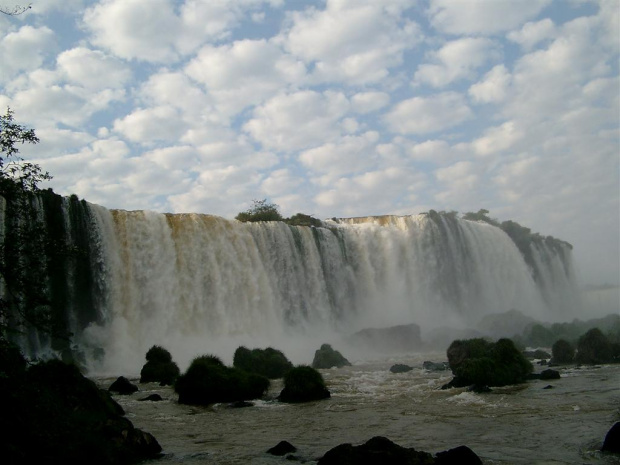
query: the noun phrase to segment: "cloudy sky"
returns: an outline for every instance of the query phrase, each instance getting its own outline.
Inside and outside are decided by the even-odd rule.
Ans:
[[[249,207],[252,199],[266,198],[279,205],[285,217],[301,211],[320,218],[390,214],[414,214],[432,209],[465,212],[486,208],[499,220],[511,219],[544,234],[571,241],[584,284],[618,283],[620,279],[620,84],[619,80],[620,4],[617,0],[106,0],[33,0],[32,10],[18,16],[0,15],[0,109],[13,108],[17,121],[35,129],[42,143],[21,149],[24,157],[39,163],[55,177],[49,185],[60,194],[73,194],[109,208],[210,213],[230,218]],[[0,7],[12,7],[17,0],[0,0]]]

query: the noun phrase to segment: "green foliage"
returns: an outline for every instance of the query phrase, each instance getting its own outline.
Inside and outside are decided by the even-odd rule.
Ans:
[[[279,398],[283,402],[296,403],[301,402],[305,402],[329,398],[330,394],[325,385],[324,379],[318,371],[311,367],[302,365],[291,369],[286,375],[284,379],[284,388],[281,392]]]
[[[455,376],[454,386],[460,386],[474,385],[479,386],[501,386],[520,383],[524,382],[532,369],[532,365],[515,346],[511,339],[500,339],[495,343],[478,338],[454,341],[448,349],[447,353],[449,364]]]
[[[283,219],[282,215],[280,214],[278,205],[268,202],[266,198],[261,200],[253,200],[252,205],[248,210],[241,212],[235,217],[238,221],[245,222],[276,221],[282,221]]]
[[[146,355],[147,363],[142,367],[141,374],[140,383],[157,382],[163,385],[172,385],[176,379],[180,375],[180,371],[176,363],[172,361],[172,356],[165,348],[155,345],[149,349]]]
[[[269,380],[265,377],[234,368],[226,367],[218,357],[208,355],[195,358],[185,373],[178,377],[175,383],[175,390],[179,395],[179,404],[205,405],[222,402],[232,402],[258,398],[262,396],[269,387]]]
[[[612,362],[612,345],[599,328],[592,328],[581,337],[579,339],[577,346],[577,353],[575,359],[578,363],[590,364],[607,363]]]
[[[564,364],[573,363],[575,354],[575,349],[571,343],[563,339],[559,339],[553,344],[552,349],[552,362],[556,364]]]
[[[335,350],[328,344],[322,344],[319,350],[315,351],[312,367],[320,369],[328,369],[334,367],[340,368],[344,366],[350,366],[351,364],[341,353]]]
[[[322,226],[322,221],[309,215],[301,213],[298,213],[283,221],[292,226],[307,226],[318,227]]]
[[[270,379],[275,379],[284,377],[287,372],[294,367],[292,364],[281,351],[269,347],[265,349],[254,349],[250,350],[245,347],[241,346],[235,352],[233,360],[233,366],[247,372],[254,373],[264,376]]]
[[[466,220],[473,221],[479,221],[487,223],[495,226],[499,226],[499,222],[495,219],[493,219],[488,216],[490,210],[483,209],[479,209],[476,213],[472,212],[468,212],[464,214],[462,218]]]

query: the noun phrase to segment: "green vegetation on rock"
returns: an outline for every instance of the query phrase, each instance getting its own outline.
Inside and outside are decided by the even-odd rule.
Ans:
[[[206,405],[223,402],[232,402],[260,398],[265,393],[269,386],[269,380],[263,376],[258,375],[235,368],[226,367],[217,356],[205,355],[194,359],[185,373],[179,376],[175,383],[175,390],[179,395],[179,403],[195,405]]]
[[[244,371],[261,375],[271,379],[283,378],[287,372],[294,366],[281,351],[269,347],[263,350],[257,348],[251,350],[241,345],[235,352],[233,360],[233,366]]]
[[[163,385],[172,385],[180,373],[178,366],[172,359],[171,353],[161,346],[154,345],[150,348],[146,355],[147,363],[142,367],[141,374],[140,383],[157,382]]]
[[[308,366],[299,366],[290,370],[284,378],[284,388],[281,392],[278,398],[281,402],[295,403],[306,402],[328,398],[330,397],[330,393],[327,389],[323,377],[319,372],[313,368]]]
[[[552,349],[552,360],[551,360],[553,364],[568,364],[573,362],[575,354],[575,349],[571,343],[563,339],[559,339],[553,344]]]
[[[601,330],[597,328],[593,328],[580,337],[577,346],[577,351],[575,359],[578,363],[590,364],[607,363],[613,361],[612,346],[607,337],[603,334]]]
[[[488,386],[502,386],[521,383],[525,381],[532,370],[532,365],[515,346],[511,339],[500,339],[495,343],[479,338],[465,340],[457,340],[452,343],[447,351],[448,362],[455,377],[449,386],[458,387],[474,385],[479,387]]]

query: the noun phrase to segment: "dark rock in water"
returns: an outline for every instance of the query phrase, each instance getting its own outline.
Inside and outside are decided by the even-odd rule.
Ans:
[[[108,390],[111,392],[115,392],[122,395],[128,395],[138,391],[139,390],[137,386],[131,383],[128,379],[123,376],[118,377],[110,386]]]
[[[538,349],[540,350],[530,351],[523,351],[523,355],[528,359],[532,360],[533,359],[549,359],[551,358],[551,354],[550,354],[545,351]]]
[[[233,408],[240,408],[253,407],[255,404],[251,402],[245,401],[238,401],[229,404],[228,407]]]
[[[180,375],[180,371],[176,363],[172,361],[172,356],[166,349],[160,346],[152,346],[146,354],[147,363],[142,367],[141,374],[140,383],[157,382],[161,385],[172,385],[176,379]]]
[[[68,464],[95,463],[99,465],[127,464],[157,457],[162,449],[153,436],[135,428],[129,420],[123,417],[123,410],[112,398],[108,391],[99,389],[94,382],[84,377],[75,366],[67,365],[57,359],[33,366],[20,376],[0,380],[0,408],[3,425],[10,425],[0,436],[0,445],[3,463],[49,463]]]
[[[430,371],[443,371],[448,370],[449,366],[447,362],[440,362],[424,361],[423,364],[423,368]]]
[[[485,385],[472,385],[468,387],[468,391],[476,393],[487,393],[492,392],[492,390],[489,386]]]
[[[349,339],[350,343],[357,346],[369,347],[385,353],[402,352],[409,352],[421,348],[420,326],[413,324],[408,325],[402,325],[384,328],[374,328],[364,329],[352,335]]]
[[[560,379],[561,377],[559,372],[555,370],[550,369],[546,369],[540,373],[533,373],[529,374],[527,379],[532,380],[536,380],[538,379],[543,380],[547,380]]]
[[[620,422],[616,422],[607,433],[601,450],[605,452],[620,454]]]
[[[395,373],[404,373],[412,370],[414,369],[410,366],[403,364],[395,364],[390,368],[390,372]]]
[[[142,399],[138,399],[138,401],[152,401],[154,402],[161,401],[164,399],[158,394],[152,394]]]
[[[440,452],[436,454],[435,465],[482,465],[481,459],[470,449],[466,446],[459,446],[459,447]]]
[[[283,456],[290,453],[296,452],[297,448],[290,443],[286,441],[281,441],[275,446],[266,451],[268,453],[277,456]]]
[[[330,392],[326,387],[322,376],[318,371],[311,367],[307,366],[298,366],[289,371],[284,379],[284,388],[281,392],[278,398],[280,401],[290,403],[299,403],[325,399],[330,397]]]
[[[344,366],[350,366],[351,364],[341,353],[335,350],[328,344],[322,344],[319,350],[316,351],[314,357],[312,364],[312,368],[319,369],[328,369],[334,367],[340,368]]]
[[[555,387],[552,385],[548,385],[543,388],[543,389],[548,390],[548,389],[552,389]]]
[[[342,444],[330,450],[318,461],[318,465],[372,465],[376,464],[385,465],[430,465],[435,463],[431,454],[421,451],[417,451],[413,448],[406,448],[398,445],[384,437],[373,437],[364,444],[357,446],[350,444]]]

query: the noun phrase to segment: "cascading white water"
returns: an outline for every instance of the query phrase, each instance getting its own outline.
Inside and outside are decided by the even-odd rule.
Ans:
[[[148,348],[155,344],[166,346],[183,368],[194,355],[213,352],[229,360],[238,344],[284,348],[292,361],[308,363],[314,349],[337,335],[347,335],[366,327],[384,327],[415,322],[423,327],[472,324],[485,314],[502,312],[515,308],[542,319],[570,313],[566,299],[555,295],[576,288],[571,265],[554,256],[541,268],[544,282],[538,285],[517,247],[501,229],[490,225],[440,216],[433,219],[427,215],[362,218],[326,222],[324,228],[293,227],[280,222],[242,223],[208,215],[113,211],[92,205],[100,240],[101,263],[97,263],[97,278],[103,293],[100,321],[85,330],[81,342],[105,349],[105,359],[92,369],[100,371],[138,373]]]

